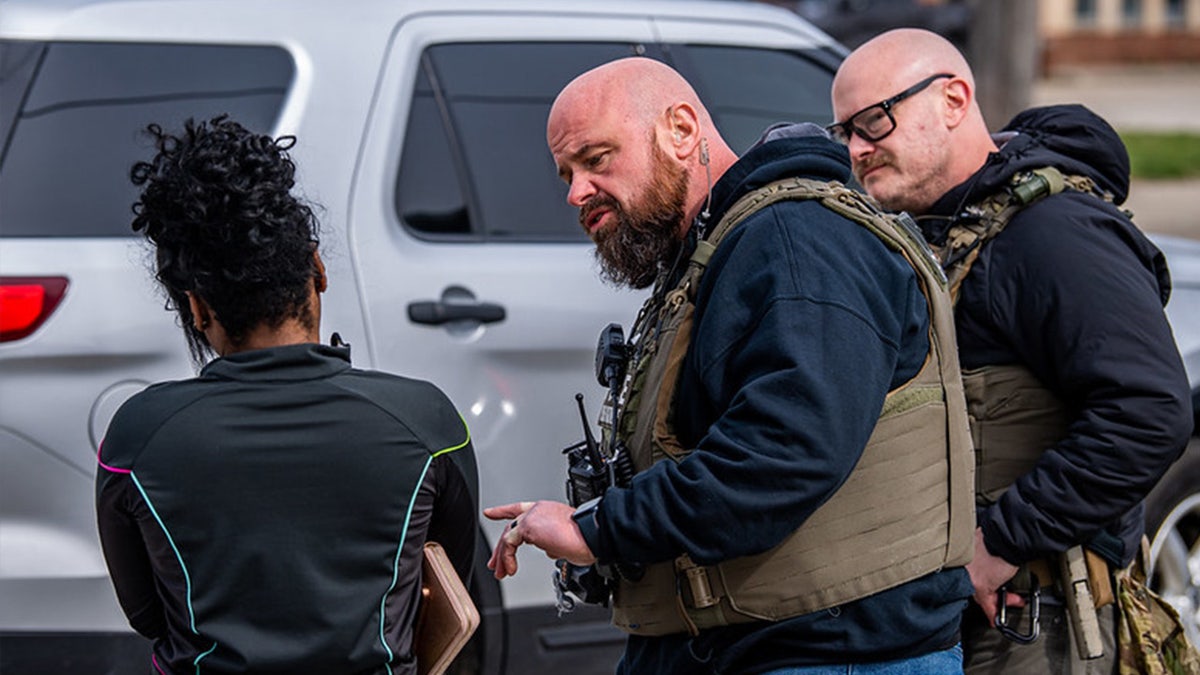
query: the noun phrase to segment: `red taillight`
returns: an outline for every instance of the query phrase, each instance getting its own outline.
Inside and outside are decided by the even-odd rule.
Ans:
[[[61,300],[68,285],[68,280],[64,277],[0,277],[0,342],[12,341],[26,337],[38,329],[52,313]]]

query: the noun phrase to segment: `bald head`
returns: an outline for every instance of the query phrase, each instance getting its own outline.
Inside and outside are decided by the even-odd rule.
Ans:
[[[966,81],[973,90],[975,85],[972,72],[964,57],[953,44],[938,34],[922,29],[902,28],[885,32],[865,43],[848,56],[839,69],[833,85],[835,98],[839,87],[868,84],[891,91],[898,92],[929,75],[937,73],[950,73]]]
[[[652,126],[658,117],[675,103],[686,103],[695,109],[702,125],[712,128],[711,119],[691,85],[678,73],[667,65],[649,58],[631,57],[607,63],[584,73],[573,80],[558,94],[550,114],[550,124],[558,117],[582,109],[592,113],[601,106],[614,107],[630,123]]]
[[[855,176],[867,191],[887,208],[922,214],[946,192],[968,178],[985,163],[989,152],[996,150],[974,96],[975,84],[971,70],[962,54],[945,38],[926,30],[906,28],[885,32],[862,45],[847,57],[836,74],[831,92],[835,119],[848,134],[848,145]]]

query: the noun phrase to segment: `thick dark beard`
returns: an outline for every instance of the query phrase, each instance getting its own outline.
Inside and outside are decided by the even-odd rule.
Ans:
[[[591,235],[596,244],[595,255],[600,267],[601,278],[609,284],[639,289],[651,286],[660,271],[675,258],[682,244],[680,233],[688,187],[688,178],[683,168],[673,164],[656,145],[652,145],[653,176],[640,200],[625,209],[611,196],[603,195],[590,200],[581,210],[580,223],[587,223],[596,208],[611,209],[615,221]]]

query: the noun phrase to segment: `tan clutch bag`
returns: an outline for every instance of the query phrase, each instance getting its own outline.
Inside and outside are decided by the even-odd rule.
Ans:
[[[440,675],[445,672],[479,625],[480,616],[470,596],[441,545],[435,542],[429,542],[425,544],[422,574],[422,597],[414,637],[414,650],[420,675]]]

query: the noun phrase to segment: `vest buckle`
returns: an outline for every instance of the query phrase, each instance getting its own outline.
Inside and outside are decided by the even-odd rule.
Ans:
[[[677,572],[682,572],[691,596],[691,606],[695,609],[704,609],[718,604],[719,598],[713,593],[707,569],[692,562],[688,556],[684,555],[676,560],[676,566]]]

